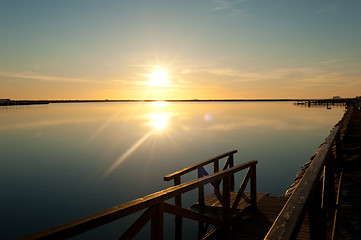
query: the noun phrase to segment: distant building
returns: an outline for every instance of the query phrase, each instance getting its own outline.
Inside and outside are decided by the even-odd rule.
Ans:
[[[10,102],[10,99],[0,99],[0,103],[3,103]]]
[[[339,96],[334,96],[333,99],[343,99]]]

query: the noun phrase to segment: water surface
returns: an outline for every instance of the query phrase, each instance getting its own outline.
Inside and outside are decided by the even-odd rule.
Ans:
[[[51,227],[113,206],[171,186],[172,182],[163,182],[163,176],[230,150],[238,149],[234,162],[239,163],[255,159],[259,161],[257,168],[257,186],[259,192],[268,192],[274,195],[282,195],[292,182],[295,175],[323,141],[342,116],[344,108],[333,109],[296,107],[290,102],[270,102],[264,103],[252,102],[214,103],[100,103],[58,104],[11,107],[0,107],[0,149],[1,169],[0,180],[2,196],[0,199],[1,207],[0,239],[12,239]],[[106,231],[108,236],[119,237],[122,231],[116,223]],[[100,238],[95,234],[89,234],[79,238]],[[186,199],[189,203],[197,199]],[[186,180],[195,176],[189,176]]]

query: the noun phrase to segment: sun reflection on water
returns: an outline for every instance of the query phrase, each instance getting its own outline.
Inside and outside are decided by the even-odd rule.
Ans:
[[[155,113],[149,114],[150,121],[149,124],[151,126],[155,129],[159,130],[163,130],[167,127],[168,123],[169,115],[167,113],[159,112],[160,113]]]
[[[162,110],[162,112],[154,111],[153,111],[145,116],[149,119],[149,121],[147,125],[151,126],[154,130],[165,130],[168,125],[168,121],[170,117],[170,114]],[[168,102],[164,101],[154,101],[156,102],[152,102],[152,105],[158,108],[163,108],[168,105]]]
[[[163,101],[156,101],[152,103],[154,104],[153,105],[157,107],[164,107],[169,104],[167,103],[169,102]]]
[[[148,121],[144,124],[147,126],[152,128],[151,129],[143,135],[143,136],[130,146],[128,150],[121,154],[118,158],[108,169],[104,174],[103,177],[105,177],[108,175],[133,153],[142,145],[153,136],[158,136],[158,134],[163,134],[165,131],[168,125],[169,120],[171,116],[171,114],[166,112],[151,112],[142,116]],[[163,107],[169,103],[161,101],[160,101],[158,102],[153,102],[154,106],[161,107]]]

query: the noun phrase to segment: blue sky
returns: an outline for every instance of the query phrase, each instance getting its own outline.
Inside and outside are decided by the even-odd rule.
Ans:
[[[0,0],[0,98],[25,99],[139,99],[246,98],[320,98],[338,95],[345,97],[360,95],[361,85],[361,22],[361,1],[301,0],[297,1],[261,0],[139,1],[51,0]],[[157,86],[146,84],[151,73],[158,70],[164,71],[167,75],[167,83]]]

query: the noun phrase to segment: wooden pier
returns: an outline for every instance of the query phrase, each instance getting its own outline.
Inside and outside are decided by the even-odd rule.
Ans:
[[[304,100],[298,100],[293,103],[297,106],[310,107],[325,107],[328,109],[330,109],[332,107],[344,107],[348,104],[352,102],[354,100],[347,98],[335,98],[331,99],[322,99]]]
[[[348,127],[343,140],[342,165],[342,174],[340,180],[340,193],[337,214],[335,233],[335,239],[361,239],[361,160],[361,112],[357,104],[349,117]]]
[[[32,105],[49,104],[50,102],[51,101],[43,100],[16,100],[4,99],[0,99],[0,106],[9,106],[26,105]]]
[[[355,99],[347,104],[347,110],[342,119],[331,132],[310,162],[306,165],[306,170],[296,185],[291,195],[264,239],[298,239],[302,234],[302,227],[308,219],[309,230],[309,234],[304,236],[307,239],[360,239],[361,233],[361,205],[359,202],[361,195],[361,179],[360,175],[361,171],[361,112],[359,107],[360,99]]]
[[[361,197],[361,111],[357,104],[360,99],[355,99],[352,104],[348,103],[346,112],[342,119],[332,130],[311,160],[304,166],[302,174],[295,183],[288,197],[284,196],[270,196],[266,193],[257,193],[256,182],[256,160],[236,164],[234,158],[237,151],[233,150],[163,177],[165,181],[174,181],[174,186],[86,217],[40,232],[27,236],[21,239],[65,239],[85,232],[140,211],[140,216],[121,234],[119,239],[133,239],[146,224],[150,221],[150,240],[164,240],[164,212],[175,216],[175,239],[182,239],[182,226],[183,218],[194,219],[198,224],[198,239],[263,239],[267,240],[312,239],[360,239],[361,233],[361,205],[359,201]],[[182,195],[195,189],[198,191],[198,201],[191,206],[183,206]],[[181,176],[196,171],[198,175],[196,179],[182,183]],[[241,182],[235,181],[235,174],[242,171],[246,171]],[[205,190],[206,183],[212,187],[212,193],[206,197]],[[249,192],[244,192],[248,186]],[[174,204],[168,203],[174,199]]]

